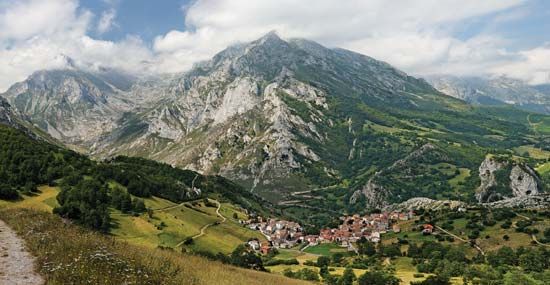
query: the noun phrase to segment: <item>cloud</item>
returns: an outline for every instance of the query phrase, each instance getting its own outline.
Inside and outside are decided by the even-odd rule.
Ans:
[[[516,60],[512,60],[496,66],[491,69],[494,74],[503,74],[524,80],[531,84],[539,84],[550,83],[550,43],[548,45],[527,50],[520,51]]]
[[[102,34],[111,30],[114,25],[116,25],[115,21],[116,15],[116,10],[112,8],[102,12],[102,13],[98,23],[97,29],[98,33]]]
[[[185,19],[185,30],[173,30],[156,37],[152,43],[145,43],[137,35],[129,35],[119,41],[107,41],[94,38],[91,34],[103,34],[115,26],[117,0],[102,0],[110,7],[98,16],[80,6],[78,0],[6,0],[0,4],[0,63],[0,91],[40,69],[59,68],[65,64],[64,56],[71,57],[78,64],[87,68],[112,67],[134,72],[179,72],[187,70],[197,61],[206,60],[229,45],[253,40],[272,30],[287,38],[299,37],[311,39],[330,47],[341,47],[369,55],[416,75],[447,73],[462,75],[489,74],[505,74],[535,83],[549,81],[548,72],[550,48],[546,46],[520,51],[507,50],[510,40],[498,35],[493,28],[499,23],[516,20],[529,15],[525,7],[526,0],[393,0],[349,0],[345,1],[317,0],[314,5],[308,1],[282,0],[197,0],[182,7],[182,15]],[[456,36],[466,25],[481,25],[477,32],[466,38]]]
[[[153,49],[160,59],[159,64],[164,70],[179,71],[189,68],[194,61],[207,59],[216,52],[233,43],[254,40],[270,30],[275,30],[285,38],[300,37],[315,40],[330,47],[342,47],[386,61],[410,73],[421,75],[452,71],[458,74],[480,74],[487,73],[487,68],[500,63],[510,56],[501,47],[505,41],[497,36],[476,35],[468,39],[459,39],[452,34],[466,21],[482,16],[493,16],[494,22],[511,21],[525,16],[525,10],[519,9],[526,2],[522,0],[490,0],[486,1],[468,0],[421,0],[415,1],[353,0],[343,1],[319,0],[313,5],[304,1],[282,0],[275,1],[219,0],[197,0],[193,5],[184,7],[187,31],[173,30],[155,39]]]
[[[29,0],[25,1],[8,1],[4,7],[0,6],[0,40],[5,41],[10,40],[14,41],[27,39],[36,36],[47,36],[61,32],[81,32],[87,25],[91,15],[88,13],[79,14],[75,13],[78,3],[77,1],[65,0],[50,0],[46,1],[40,0]]]
[[[88,35],[92,22],[93,14],[85,9],[80,9],[77,1],[63,0],[27,0],[25,1],[15,1],[4,6],[0,6],[0,48],[0,91],[5,90],[14,83],[23,80],[33,72],[42,69],[52,69],[66,67],[68,57],[74,60],[80,68],[95,69],[101,67],[110,67],[135,72],[146,72],[144,62],[153,61],[153,53],[139,37],[130,35],[116,42],[95,39]],[[22,22],[16,19],[27,19]]]

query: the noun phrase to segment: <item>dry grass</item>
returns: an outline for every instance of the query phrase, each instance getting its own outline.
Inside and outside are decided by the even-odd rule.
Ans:
[[[282,276],[237,268],[219,263],[210,261],[200,257],[181,254],[176,252],[137,246],[122,242],[112,237],[99,234],[65,222],[58,217],[43,211],[32,209],[11,208],[0,210],[0,218],[10,225],[26,242],[29,250],[37,257],[37,264],[39,270],[47,280],[47,284],[191,284],[256,284],[260,285],[273,284],[311,284],[304,281],[289,279]]]

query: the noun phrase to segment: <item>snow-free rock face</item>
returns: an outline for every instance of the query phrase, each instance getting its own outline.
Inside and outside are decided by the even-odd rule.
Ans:
[[[0,97],[0,123],[12,126],[10,125],[14,124],[14,120],[12,112],[11,107],[8,102],[4,99]]]
[[[517,197],[535,195],[539,194],[539,189],[540,181],[535,171],[530,167],[526,165],[515,165],[512,169],[510,175],[510,187],[512,190],[514,196]]]
[[[487,157],[481,164],[479,168],[479,175],[481,183],[477,191],[476,196],[479,202],[494,201],[499,200],[503,197],[498,193],[494,193],[491,191],[492,187],[496,186],[497,182],[494,173],[507,165],[507,163],[498,161],[491,157]]]
[[[462,208],[467,208],[467,204],[461,201],[445,200],[437,200],[421,197],[412,198],[404,202],[396,204],[393,204],[383,208],[384,211],[403,211],[419,209],[434,210],[440,210],[447,209],[456,210]]]
[[[486,203],[515,197],[532,196],[540,194],[540,180],[537,174],[530,166],[523,164],[517,164],[491,157],[487,157],[481,164],[479,168],[479,175],[481,182],[476,194],[476,197],[480,203]],[[499,176],[501,180],[505,177],[504,181],[497,179],[497,172],[504,172]]]
[[[67,143],[88,142],[95,140],[100,136],[116,127],[116,119],[124,109],[128,109],[128,104],[115,100],[110,96],[119,90],[112,84],[92,74],[73,70],[51,70],[36,72],[23,82],[13,85],[6,93],[2,94],[19,113],[26,117],[29,121],[43,129],[55,138]]]

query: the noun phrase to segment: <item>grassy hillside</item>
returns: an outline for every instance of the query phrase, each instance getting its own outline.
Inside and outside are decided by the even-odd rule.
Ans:
[[[79,284],[83,282],[91,284],[226,284],[255,284],[259,285],[270,284],[310,284],[302,281],[289,279],[279,275],[237,268],[195,256],[183,254],[168,250],[153,249],[129,244],[105,235],[99,234],[69,223],[64,222],[61,218],[43,211],[27,209],[1,209],[0,218],[10,225],[26,242],[29,249],[37,258],[37,265],[40,272],[46,278],[49,285],[64,284]]]
[[[233,217],[233,213],[242,218],[246,216],[242,209],[229,203],[221,203],[220,212],[226,218],[225,222],[209,227],[202,236],[194,239],[192,244],[188,245],[181,244],[186,238],[198,235],[204,226],[222,221],[216,213],[216,208],[206,206],[202,200],[180,204],[156,197],[144,198],[146,206],[152,210],[152,218],[147,213],[137,214],[124,213],[111,207],[110,214],[112,226],[110,232],[115,238],[129,243],[154,249],[158,247],[174,248],[180,251],[182,247],[189,251],[202,251],[229,254],[239,245],[253,238],[265,240],[264,236],[241,225]],[[56,197],[60,191],[58,187],[41,186],[37,188],[41,192],[30,195],[22,195],[22,199],[17,201],[0,201],[0,207],[12,209],[32,209],[45,211],[51,213],[54,207],[58,206]]]

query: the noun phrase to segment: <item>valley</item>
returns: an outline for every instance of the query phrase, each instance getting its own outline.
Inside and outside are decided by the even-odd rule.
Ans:
[[[550,206],[550,116],[521,104],[484,104],[474,97],[449,96],[420,78],[413,77],[384,62],[348,50],[326,47],[306,39],[282,39],[273,31],[256,40],[231,46],[186,72],[164,76],[136,77],[114,69],[86,70],[74,64],[63,69],[37,71],[0,95],[0,217],[27,243],[28,249],[37,259],[36,268],[50,284],[85,279],[98,284],[342,284],[484,284],[493,279],[525,278],[539,285],[548,280],[550,232],[548,210]]]

